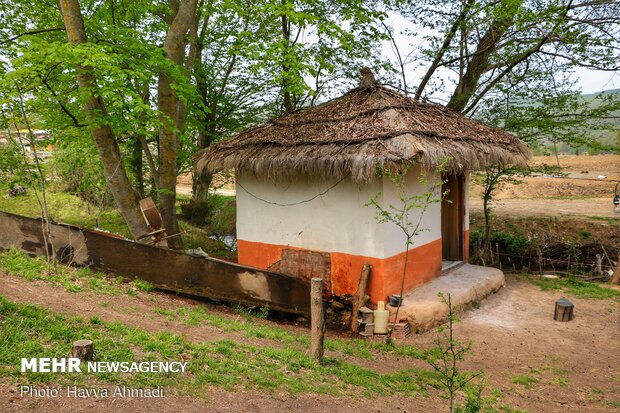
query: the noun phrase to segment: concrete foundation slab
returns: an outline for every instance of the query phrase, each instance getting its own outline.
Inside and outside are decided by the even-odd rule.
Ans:
[[[505,283],[504,274],[500,269],[465,264],[417,288],[405,295],[398,315],[399,321],[406,321],[410,324],[412,331],[419,333],[430,329],[447,320],[448,306],[438,297],[438,293],[451,294],[451,299],[453,306],[462,307],[478,301],[500,289]],[[386,306],[394,317],[397,308]]]

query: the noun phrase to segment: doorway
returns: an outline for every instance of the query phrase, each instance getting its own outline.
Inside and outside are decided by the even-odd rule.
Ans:
[[[464,255],[465,201],[465,176],[462,174],[445,174],[441,176],[444,182],[442,186],[442,194],[445,194],[441,204],[442,255],[442,261],[464,261]],[[445,262],[443,266],[447,266]]]

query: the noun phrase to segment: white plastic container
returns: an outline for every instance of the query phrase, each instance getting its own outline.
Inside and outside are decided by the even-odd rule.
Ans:
[[[385,301],[377,301],[377,308],[374,312],[374,334],[388,334],[388,329],[389,311],[385,309]]]

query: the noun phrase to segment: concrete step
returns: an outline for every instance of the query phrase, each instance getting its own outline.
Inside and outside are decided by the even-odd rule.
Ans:
[[[503,271],[495,268],[465,264],[413,290],[405,295],[398,315],[399,321],[407,321],[410,325],[413,332],[419,333],[430,329],[446,321],[448,314],[448,307],[437,294],[443,293],[446,298],[449,292],[453,307],[462,308],[479,301],[500,289],[505,283]],[[394,316],[396,312],[396,307],[386,306]]]

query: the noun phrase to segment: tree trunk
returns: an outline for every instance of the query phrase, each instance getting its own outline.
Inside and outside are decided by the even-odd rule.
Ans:
[[[143,162],[143,153],[142,146],[138,138],[133,138],[135,139],[131,142],[132,150],[131,165],[136,179],[137,189],[140,195],[140,198],[144,198],[144,193],[145,187],[144,183]]]
[[[514,22],[514,18],[523,1],[516,1],[504,0],[498,10],[497,15],[492,22],[490,26],[478,43],[477,48],[467,65],[467,69],[464,75],[460,80],[447,106],[449,108],[459,112],[463,111],[477,88],[481,77],[486,71],[489,65],[489,59],[495,50],[499,41],[507,30]]]
[[[474,4],[476,0],[467,0],[464,4],[459,15],[456,18],[448,32],[440,49],[437,53],[431,65],[417,88],[414,99],[419,100],[422,94],[424,89],[438,67],[445,53],[449,48],[451,43],[454,38],[457,31],[467,16],[469,11]]]
[[[132,187],[123,164],[119,147],[109,124],[102,124],[92,130],[91,134],[97,147],[109,188],[122,215],[134,239],[138,239],[149,232],[138,205],[138,198]],[[93,73],[93,67],[77,65],[77,81],[79,88],[85,92],[85,98],[83,106],[91,124],[99,123],[98,118],[106,115],[106,109],[96,92],[97,85]],[[73,44],[82,44],[88,42],[78,0],[59,0],[59,8],[63,18],[68,39]]]
[[[159,170],[160,210],[168,236],[175,235],[179,233],[175,204],[176,200],[176,189],[178,150],[178,137],[176,133],[177,108],[178,100],[173,90],[173,80],[167,73],[161,72],[158,81],[158,106],[161,124],[159,135],[160,165]],[[195,18],[196,0],[186,0],[181,2],[177,12],[167,32],[163,47],[165,56],[177,65],[182,65],[184,56],[185,44],[185,36]],[[177,235],[169,239],[169,245],[173,248],[181,248],[181,241]]]
[[[295,109],[293,103],[289,85],[290,68],[287,61],[288,57],[288,50],[290,46],[290,37],[291,33],[290,21],[286,15],[281,15],[281,27],[283,39],[285,45],[283,49],[282,64],[282,75],[283,81],[282,85],[283,89],[283,104],[285,113],[291,112]],[[282,5],[286,5],[287,0],[282,0]]]

